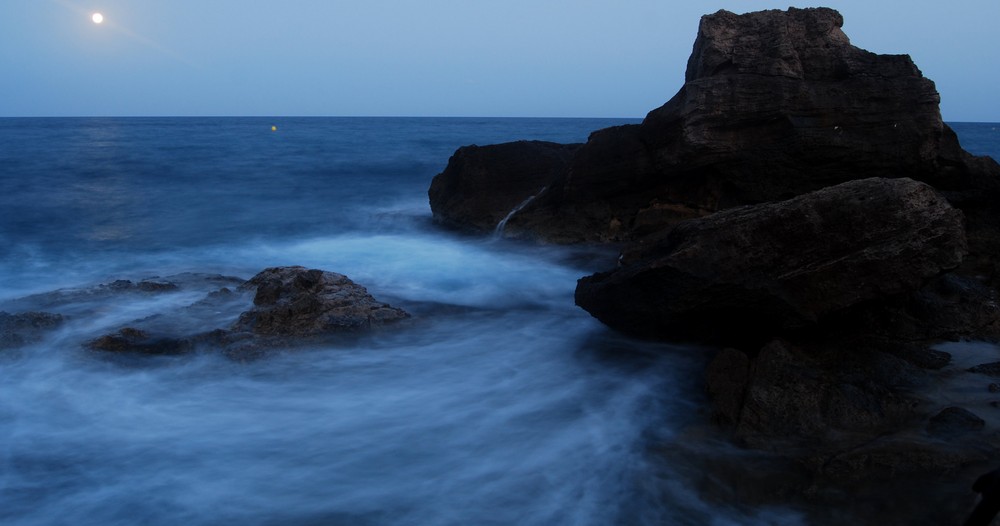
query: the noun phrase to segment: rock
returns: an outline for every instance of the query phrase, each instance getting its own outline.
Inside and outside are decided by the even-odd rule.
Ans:
[[[993,362],[989,363],[977,365],[968,369],[969,372],[991,376],[996,377],[1000,377],[1000,362]]]
[[[544,161],[556,147],[550,145],[543,154],[521,148],[517,160],[523,166],[546,165],[546,176],[525,187],[500,160],[494,170],[486,156],[468,167],[454,159],[431,187],[434,216],[487,231],[497,220],[543,186],[547,188],[508,221],[507,232],[558,242],[600,242],[628,240],[675,225],[679,222],[736,206],[786,199],[854,179],[908,177],[932,184],[969,215],[971,239],[985,250],[1000,251],[1000,233],[995,227],[1000,193],[1000,167],[992,159],[973,157],[960,148],[956,134],[943,123],[938,107],[939,96],[932,82],[925,78],[907,55],[877,55],[853,46],[842,30],[843,19],[834,9],[788,9],[739,14],[722,11],[702,18],[682,89],[663,106],[650,112],[641,124],[599,130],[563,164]],[[492,208],[481,203],[507,184],[519,191]],[[445,186],[443,180],[479,181],[480,174],[490,174],[489,185]],[[985,255],[979,258],[981,266],[991,264]]]
[[[154,293],[175,291],[180,288],[174,283],[166,281],[145,280],[135,283],[129,280],[118,280],[101,286],[110,290],[120,292],[129,292],[134,291],[141,292]]]
[[[927,431],[932,435],[941,436],[947,436],[961,433],[984,430],[985,424],[985,420],[971,412],[963,408],[957,407],[947,407],[929,420],[927,427]]]
[[[739,343],[760,341],[783,331],[811,325],[827,315],[852,306],[915,290],[926,280],[959,264],[966,250],[962,216],[928,185],[907,179],[869,179],[841,184],[782,202],[732,209],[680,224],[666,235],[647,240],[624,253],[621,268],[580,279],[576,293],[576,303],[607,325],[631,334],[669,338],[715,339]]]
[[[194,349],[191,339],[167,336],[153,336],[140,329],[125,327],[115,333],[106,335],[86,343],[86,347],[92,350],[120,353],[125,352],[160,355],[169,355],[186,353]]]
[[[250,332],[260,336],[310,336],[337,332],[365,330],[395,322],[410,317],[406,312],[375,300],[364,287],[356,284],[342,274],[295,266],[269,268],[256,275],[243,285],[244,289],[256,289],[252,310],[241,314],[232,330]]]
[[[19,347],[39,340],[43,334],[60,326],[66,320],[62,315],[44,312],[30,312],[15,314],[0,312],[0,350]]]
[[[543,190],[564,170],[572,154],[580,147],[576,144],[568,145],[538,141],[520,141],[481,147],[473,145],[460,148],[450,159],[445,170],[434,178],[428,192],[435,220],[443,224],[483,233],[493,232],[501,221],[516,208]]]
[[[742,351],[732,348],[723,348],[710,363],[706,371],[706,386],[708,394],[713,403],[715,420],[727,426],[735,426],[739,423],[748,385],[750,380],[750,358]]]
[[[1000,340],[1000,299],[996,290],[986,285],[978,278],[951,273],[931,278],[920,289],[894,299],[870,304],[856,311],[852,319],[844,319],[841,324],[854,326],[856,332],[876,335],[887,340],[926,342],[963,339],[995,341]]]
[[[737,441],[758,449],[773,450],[805,446],[817,450],[842,451],[899,427],[914,416],[914,401],[906,392],[917,382],[918,372],[903,361],[886,354],[863,349],[848,351],[837,349],[821,351],[804,349],[783,340],[773,340],[766,345],[750,360],[738,356],[734,350],[720,352],[709,367],[706,382],[716,413],[724,423],[731,423]]]

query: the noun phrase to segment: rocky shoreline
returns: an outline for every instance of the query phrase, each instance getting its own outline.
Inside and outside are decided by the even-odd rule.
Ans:
[[[957,368],[957,361],[997,362],[990,352],[958,358],[937,348],[944,341],[997,342],[1000,336],[999,288],[995,279],[1000,250],[1000,166],[993,159],[968,155],[940,116],[938,91],[906,55],[878,55],[852,46],[834,9],[794,9],[738,15],[724,11],[703,17],[681,91],[638,124],[594,131],[584,145],[521,142],[460,148],[432,184],[428,195],[437,222],[471,232],[554,243],[625,243],[617,268],[580,279],[575,302],[611,328],[643,338],[710,343],[721,348],[706,371],[705,387],[712,402],[716,433],[777,465],[770,474],[751,476],[729,463],[713,460],[724,486],[743,484],[742,477],[772,480],[754,498],[758,504],[797,502],[831,506],[854,484],[858,499],[883,499],[894,513],[860,508],[852,519],[906,524],[956,522],[970,511],[972,475],[991,470],[1000,458],[1000,401],[988,401],[994,363]],[[937,511],[899,505],[905,495],[927,495]],[[941,396],[942,385],[958,381],[980,387]]]
[[[727,506],[790,505],[808,510],[814,523],[937,524],[962,520],[975,501],[970,482],[1000,462],[1000,358],[996,347],[945,342],[1000,342],[1000,166],[993,159],[969,155],[941,119],[935,87],[906,55],[876,55],[851,45],[836,10],[791,8],[738,15],[724,11],[703,17],[680,92],[638,124],[596,130],[584,145],[531,141],[459,148],[428,189],[430,205],[438,225],[473,233],[548,243],[623,246],[617,266],[578,280],[575,303],[606,325],[631,337],[704,344],[715,352],[704,374],[704,388],[711,406],[710,427],[683,430],[673,441],[654,445],[664,459],[683,457],[701,472],[687,474],[705,500]],[[113,297],[191,294],[192,301],[179,310],[130,321],[109,334],[94,334],[83,346],[101,357],[175,355],[207,350],[248,361],[288,346],[345,341],[407,322],[409,313],[373,298],[366,289],[340,274],[301,267],[275,267],[246,280],[227,276],[194,274],[60,290],[14,301],[0,316],[0,352],[21,348],[90,315],[94,302]]]
[[[203,274],[185,274],[137,281],[123,280],[77,289],[64,289],[19,299],[9,306],[26,309],[16,314],[0,312],[0,350],[22,347],[65,324],[93,317],[90,307],[95,301],[132,296],[149,298],[164,294],[197,294],[199,299],[177,310],[161,312],[150,317],[134,320],[114,332],[98,336],[83,343],[85,349],[109,354],[160,355],[179,355],[203,350],[217,352],[235,360],[249,360],[263,357],[275,350],[312,343],[344,341],[403,321],[411,317],[407,312],[377,300],[363,287],[341,274],[296,266],[267,268],[248,280],[227,276]],[[205,332],[205,324],[218,327]],[[56,310],[59,314],[48,312],[42,309]]]

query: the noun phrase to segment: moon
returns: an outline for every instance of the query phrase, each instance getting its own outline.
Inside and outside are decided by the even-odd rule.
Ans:
[[[97,24],[101,24],[104,20],[104,16],[100,13],[98,12],[93,14],[91,18],[94,23]]]

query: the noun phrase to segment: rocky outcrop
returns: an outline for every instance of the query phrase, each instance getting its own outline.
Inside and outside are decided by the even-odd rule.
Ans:
[[[919,289],[927,279],[959,265],[966,250],[962,216],[929,186],[909,179],[870,179],[845,183],[781,202],[732,209],[680,224],[664,236],[649,238],[625,251],[619,269],[580,279],[575,296],[578,304],[607,325],[634,334],[667,338],[717,338],[734,343],[758,341],[785,331],[815,324],[825,316],[856,305]]]
[[[571,156],[580,148],[578,144],[567,145],[538,141],[520,141],[480,147],[473,145],[460,148],[451,158],[445,171],[433,180],[428,192],[435,219],[441,223],[461,229],[482,233],[494,232],[507,216],[541,192],[565,169]]]
[[[225,287],[209,292],[200,300],[183,307],[177,312],[164,312],[135,321],[129,326],[86,342],[85,347],[95,351],[157,355],[176,355],[200,350],[221,351],[226,355],[241,360],[263,357],[271,349],[348,334],[357,334],[409,318],[405,311],[377,301],[361,286],[340,274],[301,267],[274,267],[263,271],[247,281],[237,280],[240,284],[235,290]],[[203,283],[232,283],[234,278],[200,278]],[[206,332],[204,327],[215,323],[223,326]]]
[[[864,517],[883,516],[883,497],[906,493],[902,479],[923,481],[914,494],[934,493],[946,476],[977,471],[1000,457],[1000,430],[983,401],[965,394],[976,414],[958,405],[962,400],[932,400],[940,385],[964,375],[989,383],[1000,371],[992,356],[970,371],[951,364],[951,356],[929,346],[944,339],[1000,339],[1000,311],[996,278],[1000,271],[1000,164],[962,151],[954,132],[941,121],[938,92],[907,55],[877,55],[853,46],[842,30],[841,14],[827,8],[736,14],[723,11],[703,17],[680,91],[638,124],[596,131],[561,166],[550,164],[500,207],[476,200],[478,176],[515,177],[483,163],[469,168],[457,154],[434,180],[431,207],[437,220],[453,226],[492,213],[477,229],[490,230],[490,222],[505,218],[503,235],[562,243],[627,241],[618,269],[581,279],[577,287],[576,302],[612,328],[644,337],[722,342],[732,346],[716,355],[705,379],[716,419],[740,443],[782,460],[782,472],[752,476],[763,505],[777,494],[848,495],[852,507],[861,491],[873,504]],[[962,508],[949,498],[949,510],[926,523],[956,522]],[[531,150],[521,148],[521,166],[534,166]],[[912,523],[894,509],[886,523]],[[756,480],[782,481],[777,492]]]
[[[841,29],[843,21],[838,12],[824,8],[767,11],[738,15],[724,11],[703,17],[688,65],[685,84],[669,102],[649,113],[641,124],[595,131],[562,169],[549,171],[492,213],[493,221],[541,187],[547,188],[507,222],[506,235],[562,242],[627,240],[726,208],[788,198],[853,179],[907,177],[933,184],[958,206],[969,210],[976,242],[998,241],[987,218],[973,212],[992,205],[1000,187],[1000,166],[988,158],[974,158],[961,149],[954,133],[942,122],[938,108],[939,96],[934,86],[905,55],[877,55],[853,46]],[[515,179],[508,173],[479,163],[468,169],[458,154],[435,180],[431,205],[436,217],[451,224],[469,221],[463,217],[486,216],[488,208],[469,195],[482,172]],[[531,151],[519,151],[521,165],[532,166]],[[491,186],[477,190],[484,196],[502,182],[492,179]],[[469,180],[463,192],[450,190]]]
[[[248,280],[243,287],[249,289],[256,288],[252,309],[241,314],[233,329],[263,336],[311,336],[334,332],[365,330],[403,320],[409,316],[405,311],[377,301],[362,287],[341,274],[302,267],[273,267],[265,270]]]

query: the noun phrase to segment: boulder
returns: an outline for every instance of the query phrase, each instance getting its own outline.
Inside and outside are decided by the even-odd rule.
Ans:
[[[842,15],[828,8],[793,9],[737,15],[723,10],[702,18],[682,88],[665,105],[650,112],[641,124],[610,128],[593,133],[567,162],[544,164],[552,171],[492,209],[484,204],[499,186],[523,187],[515,175],[527,170],[507,170],[504,163],[481,155],[479,164],[459,162],[468,152],[457,154],[433,187],[431,203],[436,218],[472,226],[472,217],[488,217],[477,226],[481,232],[542,187],[546,187],[505,225],[509,235],[559,242],[598,242],[630,240],[686,220],[732,207],[781,200],[854,179],[908,177],[931,184],[969,214],[975,242],[1000,250],[994,219],[1000,190],[1000,165],[988,158],[973,157],[960,148],[956,134],[941,121],[937,89],[906,55],[878,55],[853,46],[842,30]],[[539,166],[556,146],[518,150],[519,166]],[[483,173],[490,174],[490,185],[443,185],[444,180],[477,182]]]
[[[916,290],[928,279],[960,264],[966,251],[962,214],[950,206],[931,186],[908,179],[873,179],[848,182],[784,201],[728,210],[682,223],[665,235],[649,237],[623,253],[620,268],[580,279],[575,302],[608,326],[633,334],[663,338],[716,340],[734,343],[759,342],[784,331],[815,325],[821,318],[853,306]]]
[[[233,329],[237,332],[245,331],[261,336],[313,336],[337,332],[366,330],[406,319],[410,316],[402,310],[376,300],[362,287],[341,274],[297,266],[268,268],[247,281],[241,288],[256,289],[252,309],[241,314]]]

